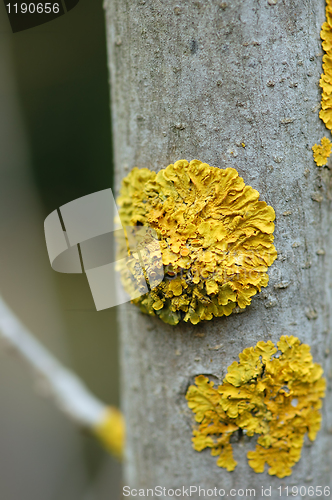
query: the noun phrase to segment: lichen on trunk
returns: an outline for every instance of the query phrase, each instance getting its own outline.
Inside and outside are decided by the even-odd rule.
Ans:
[[[328,133],[319,118],[320,99],[319,83],[322,59],[320,30],[325,18],[325,1],[260,2],[256,0],[224,2],[169,1],[151,0],[140,1],[106,0],[107,23],[117,192],[122,180],[133,167],[147,168],[156,172],[181,159],[197,159],[219,168],[235,168],[246,184],[254,187],[276,214],[274,240],[278,258],[269,269],[269,283],[242,313],[191,324],[166,325],[157,318],[144,315],[132,304],[124,304],[119,315],[122,350],[122,397],[128,432],[125,482],[134,487],[153,487],[158,484],[172,488],[193,484],[208,488],[252,487],[260,492],[262,484],[272,486],[273,498],[279,498],[280,480],[265,473],[257,474],[239,457],[255,448],[255,442],[244,435],[233,453],[238,465],[234,471],[215,470],[215,460],[208,451],[196,453],[191,444],[193,418],[184,396],[197,375],[203,374],[219,385],[240,352],[260,341],[277,343],[282,335],[294,336],[310,346],[313,357],[323,368],[327,379],[329,372],[332,248],[331,229],[330,169],[314,164],[311,147]],[[322,413],[322,428],[312,446],[303,446],[301,460],[295,465],[291,477],[283,479],[283,484],[331,485],[332,450],[331,421],[332,399],[328,390]]]

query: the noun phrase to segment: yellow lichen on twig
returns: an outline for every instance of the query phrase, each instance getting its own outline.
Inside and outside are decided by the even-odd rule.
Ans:
[[[125,426],[123,414],[116,407],[108,407],[102,420],[94,427],[93,431],[95,435],[101,442],[107,450],[116,457],[120,459],[123,457],[123,453],[125,437]]]
[[[325,392],[325,381],[322,377],[323,371],[320,365],[313,363],[309,346],[300,342],[296,337],[282,336],[276,347],[271,341],[265,342],[261,341],[254,347],[246,348],[239,356],[240,362],[233,361],[222,384],[217,388],[203,375],[196,377],[195,384],[189,387],[187,394],[188,405],[195,414],[195,420],[199,424],[193,431],[193,445],[195,450],[200,451],[206,448],[211,448],[211,455],[218,456],[217,465],[232,472],[238,463],[234,460],[230,438],[237,431],[244,433],[248,436],[258,435],[256,450],[248,452],[249,465],[255,472],[262,473],[267,462],[269,468],[268,473],[280,478],[291,475],[293,467],[300,459],[305,433],[312,442],[320,428],[321,420],[320,410]]]
[[[124,178],[118,200],[120,217],[123,227],[140,225],[152,227],[159,239],[164,271],[164,278],[161,283],[140,297],[133,300],[147,314],[156,315],[165,322],[174,325],[182,319],[193,324],[219,316],[230,315],[237,304],[241,309],[250,304],[252,296],[268,284],[267,269],[278,256],[273,244],[275,211],[263,201],[259,201],[259,193],[251,187],[246,185],[235,169],[229,168],[222,170],[196,160],[191,161],[181,160],[156,173],[149,170],[135,168]],[[134,274],[138,259],[132,254],[132,262],[127,265]]]
[[[327,164],[328,158],[330,156],[332,148],[332,144],[330,140],[328,138],[324,137],[321,140],[321,145],[319,145],[315,144],[312,148],[314,157],[314,161],[316,162],[317,166],[323,166]]]

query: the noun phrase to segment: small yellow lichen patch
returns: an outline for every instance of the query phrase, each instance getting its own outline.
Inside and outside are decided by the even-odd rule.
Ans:
[[[118,202],[122,226],[149,226],[157,233],[161,249],[164,278],[160,284],[133,301],[145,313],[159,316],[164,322],[175,325],[181,320],[194,324],[217,317],[231,314],[236,305],[243,309],[250,304],[252,296],[268,284],[267,269],[276,260],[277,253],[273,244],[273,237],[275,213],[272,207],[259,200],[259,193],[251,187],[246,185],[235,169],[229,168],[222,170],[196,160],[191,161],[181,160],[156,173],[149,170],[135,168],[124,178]],[[133,262],[130,269],[141,269],[135,256],[131,256]]]
[[[312,148],[314,157],[314,161],[316,162],[317,166],[323,166],[327,164],[328,157],[330,156],[332,148],[332,144],[328,138],[324,137],[321,140],[321,145],[319,145],[315,144]]]
[[[104,417],[100,423],[92,430],[96,436],[102,443],[105,447],[109,451],[118,458],[122,458],[124,445],[125,435],[125,428],[124,419],[122,413],[118,409],[113,407],[109,407],[105,413]]]
[[[186,396],[189,408],[195,413],[195,419],[198,424],[193,432],[193,446],[198,452],[210,447],[212,456],[219,456],[217,465],[231,471],[238,465],[233,457],[230,437],[237,431],[251,436],[258,434],[256,449],[248,452],[249,465],[256,472],[263,472],[266,463],[269,467],[268,472],[280,478],[291,475],[293,467],[300,459],[305,433],[312,442],[320,428],[321,420],[320,410],[325,391],[325,380],[322,376],[323,371],[320,365],[313,363],[309,346],[300,342],[296,337],[282,336],[276,348],[272,342],[258,342],[256,346],[245,349],[239,356],[240,362],[234,361],[230,367],[222,385],[217,388],[203,375],[196,377],[195,384],[189,387]]]
[[[324,122],[327,128],[330,130],[332,129],[332,0],[326,0],[326,22],[323,23],[321,32],[322,44],[322,48],[326,53],[323,57],[323,69],[324,73],[321,75],[320,86],[322,89],[321,110],[319,116]]]

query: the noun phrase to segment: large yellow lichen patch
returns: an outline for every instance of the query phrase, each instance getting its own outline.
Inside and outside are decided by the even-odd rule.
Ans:
[[[321,33],[322,43],[322,47],[325,52],[323,59],[323,69],[324,73],[321,75],[320,86],[322,89],[321,110],[319,116],[324,122],[327,128],[330,130],[332,129],[332,0],[327,0],[326,5],[326,22],[323,23]]]
[[[230,315],[236,305],[243,309],[250,304],[252,296],[268,283],[267,269],[276,259],[277,253],[273,245],[274,209],[259,199],[259,193],[251,187],[246,185],[235,169],[229,168],[222,170],[196,160],[191,161],[181,160],[156,173],[145,168],[141,169],[135,168],[124,178],[118,202],[120,216],[123,227],[140,225],[152,227],[158,235],[164,269],[164,279],[160,284],[141,297],[133,300],[145,313],[159,316],[165,323],[176,324],[182,319],[195,324],[203,320],[209,320],[216,316]],[[133,264],[130,268],[135,269],[135,258],[132,254]]]
[[[305,433],[312,442],[320,428],[321,420],[320,410],[325,391],[325,381],[322,377],[323,371],[320,365],[313,363],[309,346],[300,342],[296,337],[282,336],[276,347],[271,341],[265,342],[261,341],[254,347],[246,348],[239,356],[240,362],[233,361],[222,384],[217,389],[208,378],[202,375],[196,377],[195,385],[190,386],[186,396],[189,408],[193,410],[198,427],[193,430],[193,445],[195,450],[200,451],[206,448],[211,448],[211,455],[218,456],[217,465],[232,472],[238,463],[234,460],[230,438],[235,433],[244,433],[248,436],[258,435],[256,450],[248,452],[249,465],[254,471],[260,473],[264,471],[265,463],[269,466],[268,472],[281,478],[290,475],[293,467],[300,459]]]

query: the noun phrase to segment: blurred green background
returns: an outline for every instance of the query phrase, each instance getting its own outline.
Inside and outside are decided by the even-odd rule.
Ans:
[[[109,93],[104,13],[101,0],[80,0],[78,5],[71,11],[56,20],[38,27],[12,35],[14,61],[20,101],[24,117],[25,126],[31,150],[32,167],[34,178],[45,210],[47,214],[61,205],[79,197],[111,186],[112,182],[111,138]]]
[[[0,12],[0,60],[3,73],[1,83],[1,147],[0,228],[4,244],[0,252],[1,293],[20,318],[46,346],[79,375],[96,395],[108,404],[119,406],[116,308],[96,312],[85,275],[57,274],[49,266],[43,232],[43,220],[49,213],[63,204],[82,196],[112,186],[112,161],[110,111],[104,13],[101,0],[81,0],[74,9],[54,21],[13,35],[2,4]],[[41,400],[35,393],[29,371],[18,359],[8,359],[8,354],[2,350],[0,360],[0,497],[9,500],[77,500],[119,499],[120,466],[103,451],[96,441],[67,422],[50,401]]]

